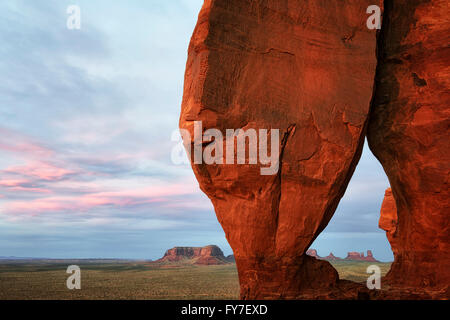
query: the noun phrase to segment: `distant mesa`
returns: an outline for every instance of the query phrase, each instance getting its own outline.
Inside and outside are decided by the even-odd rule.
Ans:
[[[164,263],[168,264],[173,263],[192,264],[197,265],[221,265],[234,262],[234,256],[232,255],[225,257],[222,250],[218,246],[214,245],[210,245],[203,247],[175,247],[171,249],[167,250],[162,258],[155,261],[155,263]]]
[[[349,252],[346,258],[344,259],[347,260],[362,261],[379,262],[373,256],[371,250],[367,250],[367,257],[366,255],[365,257],[363,252],[360,253],[356,252]]]
[[[317,250],[313,249],[309,249],[306,253],[308,255],[316,258],[317,259],[331,261],[338,261],[342,260],[349,261],[361,261],[376,262],[380,262],[374,258],[371,250],[367,250],[367,256],[364,255],[364,252],[358,253],[360,252],[348,252],[347,257],[344,259],[337,257],[331,252],[328,256],[324,257],[320,257],[317,253]]]
[[[334,255],[331,251],[330,254],[326,257],[322,258],[325,260],[330,261],[337,261],[342,260],[344,259],[334,256]]]
[[[152,262],[158,264],[174,265],[179,264],[202,265],[221,265],[235,263],[235,259],[234,255],[225,256],[220,248],[216,245],[210,245],[203,247],[175,247],[167,250],[162,258]],[[319,260],[336,261],[358,261],[379,262],[374,258],[371,250],[367,250],[367,256],[362,252],[348,252],[347,257],[343,258],[337,257],[331,252],[328,256],[324,257],[319,256],[316,249],[308,249],[306,254]]]

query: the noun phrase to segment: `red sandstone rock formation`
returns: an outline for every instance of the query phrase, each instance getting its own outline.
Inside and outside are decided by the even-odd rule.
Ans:
[[[224,264],[229,262],[225,257],[221,249],[214,245],[203,247],[175,247],[166,251],[165,255],[160,259],[154,262],[159,263],[165,263],[182,262],[191,264],[204,265],[211,265]]]
[[[345,260],[356,261],[368,261],[379,262],[373,256],[372,252],[373,251],[369,250],[367,252],[367,256],[364,256],[364,253],[352,252],[348,252],[348,254]],[[331,253],[326,257],[320,257],[315,249],[308,249],[306,253],[307,255],[321,260],[333,261],[344,260],[340,258],[335,256]]]
[[[174,248],[167,250],[162,258],[158,260],[155,261],[158,262],[177,262],[181,260],[188,259],[192,258],[194,256],[198,256],[199,254],[200,248],[188,247],[174,247]]]
[[[366,261],[370,261],[377,262],[379,261],[374,258],[371,250],[367,250],[367,255],[364,260]]]
[[[368,138],[370,148],[382,164],[389,179],[396,205],[398,218],[393,218],[394,223],[381,222],[383,230],[386,226],[395,255],[395,260],[386,278],[392,287],[407,288],[426,291],[448,289],[450,278],[450,104],[450,32],[450,7],[447,0],[401,0],[397,1],[385,1],[385,10],[382,30],[379,37],[378,52],[378,65]],[[395,210],[391,199],[391,204],[383,204],[382,220],[386,212]]]
[[[308,255],[317,259],[319,259],[322,257],[318,256],[317,251],[318,250],[312,249],[308,249],[306,253]]]
[[[348,252],[347,257],[344,259],[349,260],[359,260],[361,258],[360,253],[356,252]]]
[[[325,259],[323,260],[332,261],[338,261],[342,260],[341,258],[334,256],[334,255],[331,251],[330,254],[322,259]]]
[[[265,176],[260,175],[260,165],[219,165],[193,164],[193,169],[201,188],[212,201],[218,218],[234,251],[241,285],[241,297],[248,299],[281,298],[297,298],[310,289],[317,293],[325,292],[338,285],[338,274],[329,263],[305,255],[305,251],[328,223],[344,193],[362,151],[376,65],[375,49],[376,41],[375,32],[366,28],[366,7],[382,2],[369,0],[330,1],[324,2],[312,0],[297,1],[259,0],[250,1],[232,0],[206,0],[199,15],[198,22],[191,40],[186,70],[180,127],[193,134],[194,121],[203,121],[203,129],[218,128],[224,135],[226,129],[280,129],[280,154],[279,169],[277,175]]]
[[[396,237],[397,226],[398,224],[397,210],[394,197],[393,197],[391,188],[386,189],[384,198],[381,209],[379,223],[379,227],[385,231],[392,250],[395,256],[398,250],[397,246]]]
[[[345,260],[356,261],[362,261],[377,262],[379,261],[374,258],[371,250],[368,250],[367,252],[367,256],[364,256],[364,253],[352,252],[348,252],[347,256],[345,259]]]

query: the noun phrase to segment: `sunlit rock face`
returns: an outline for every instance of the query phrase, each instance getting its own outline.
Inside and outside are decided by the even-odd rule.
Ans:
[[[192,158],[192,166],[201,188],[213,202],[218,219],[235,254],[241,287],[241,297],[247,299],[282,298],[297,298],[312,290],[322,298],[331,297],[326,293],[340,285],[336,271],[329,263],[308,256],[304,253],[320,232],[326,227],[344,193],[361,153],[368,117],[376,66],[376,32],[366,27],[366,10],[369,5],[381,5],[380,1],[358,0],[345,1],[289,0],[205,0],[189,48],[180,125],[194,137],[194,121],[202,121],[202,130],[216,128],[225,135],[226,129],[279,129],[279,160],[277,173],[270,175],[261,175],[261,164],[195,164]],[[201,145],[206,148],[219,141]]]
[[[396,239],[396,234],[398,223],[397,209],[391,188],[386,189],[380,212],[379,227],[386,231],[386,235],[391,246],[394,256],[395,256],[398,250]]]
[[[167,250],[162,258],[157,260],[156,263],[174,263],[178,262],[189,263],[197,265],[216,265],[225,264],[231,262],[231,258],[225,257],[221,249],[217,246],[213,245],[202,247],[175,247]]]
[[[391,286],[427,291],[434,290],[447,290],[447,299],[450,280],[450,132],[450,35],[450,6],[447,0],[398,0],[385,2],[383,26],[379,39],[378,52],[378,66],[368,136],[370,148],[382,164],[391,184],[393,198],[387,193],[379,226],[388,231],[388,237],[395,255],[395,261],[387,277]]]

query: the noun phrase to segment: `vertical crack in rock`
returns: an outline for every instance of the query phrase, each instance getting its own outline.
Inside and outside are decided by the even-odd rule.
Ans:
[[[279,215],[280,207],[282,192],[282,178],[283,158],[284,152],[288,142],[288,140],[291,135],[292,134],[290,133],[295,134],[295,130],[296,126],[295,124],[291,124],[287,129],[282,138],[280,151],[279,158],[279,169],[277,175],[277,181],[279,190],[278,201],[278,206],[276,209],[275,230],[274,245],[276,248],[276,242],[278,231]]]

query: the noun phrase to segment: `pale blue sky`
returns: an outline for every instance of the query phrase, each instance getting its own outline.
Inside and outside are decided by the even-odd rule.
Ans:
[[[169,247],[214,244],[221,246],[227,255],[231,252],[208,198],[201,193],[189,166],[174,166],[170,161],[171,135],[178,125],[184,73],[188,45],[202,1],[196,0],[144,1],[133,0],[123,1],[7,0],[0,3],[0,173],[0,256],[26,256],[64,258],[106,257],[156,259]],[[330,224],[313,245],[323,256],[330,252],[343,257],[347,251],[373,250],[376,257],[389,261],[393,258],[384,232],[378,229],[379,210],[388,181],[381,167],[366,146],[363,156],[344,198]],[[81,7],[81,30],[66,29],[67,7],[72,3]]]

